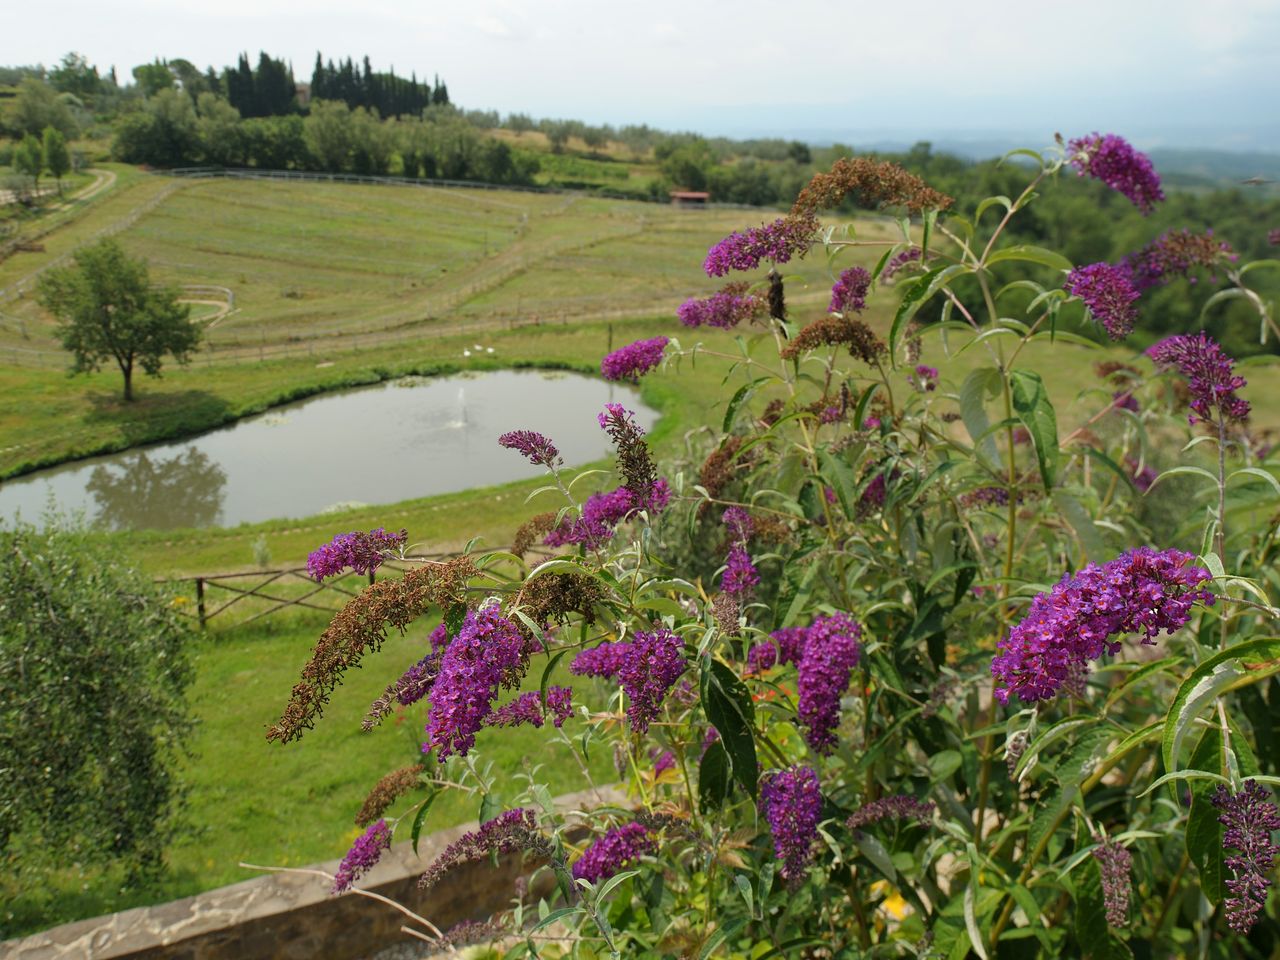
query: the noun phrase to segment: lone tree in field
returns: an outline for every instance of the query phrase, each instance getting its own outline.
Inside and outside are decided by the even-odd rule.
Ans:
[[[71,169],[71,159],[65,138],[60,131],[51,126],[43,130],[42,147],[43,165],[57,181],[59,194],[62,193],[62,180]]]
[[[38,182],[44,167],[44,159],[41,141],[31,134],[27,134],[14,148],[12,161],[13,167],[17,173],[30,177],[33,183],[33,195],[38,196]]]
[[[123,394],[126,402],[133,400],[132,379],[135,366],[140,365],[149,376],[159,376],[164,356],[169,353],[180,363],[186,363],[200,342],[201,331],[189,319],[190,308],[177,302],[178,290],[151,285],[145,260],[130,258],[115,241],[107,239],[76,252],[75,266],[53,269],[41,278],[38,289],[39,301],[61,320],[57,332],[64,348],[74,355],[73,373],[96,371],[108,358],[116,361],[124,380]]]

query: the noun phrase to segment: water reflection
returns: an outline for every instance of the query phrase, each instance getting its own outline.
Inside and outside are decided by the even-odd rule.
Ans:
[[[95,523],[115,530],[146,528],[167,529],[191,526],[202,527],[217,524],[221,513],[227,479],[226,472],[206,454],[192,446],[174,456],[165,458],[144,452],[130,455],[122,462],[94,467],[85,487],[97,505]]]

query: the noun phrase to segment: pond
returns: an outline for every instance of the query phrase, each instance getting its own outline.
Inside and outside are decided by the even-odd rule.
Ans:
[[[640,404],[637,391],[581,375],[547,371],[497,371],[440,378],[413,378],[328,394],[281,407],[188,440],[154,445],[56,467],[0,483],[0,519],[38,522],[51,498],[63,511],[83,511],[88,521],[114,530],[222,526],[308,516],[347,506],[389,503],[522,479],[545,473],[515,452],[498,447],[497,436],[512,429],[534,429],[552,438],[569,467],[604,457],[612,448],[595,418],[607,402],[619,402],[636,412],[636,421],[648,430],[658,418],[656,412]]]

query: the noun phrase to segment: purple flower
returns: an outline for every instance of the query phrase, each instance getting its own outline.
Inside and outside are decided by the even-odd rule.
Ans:
[[[429,693],[439,671],[440,663],[443,653],[449,642],[448,627],[442,622],[432,632],[429,636],[431,651],[403,674],[392,686],[396,698],[401,705],[409,706],[417,702]]]
[[[1274,246],[1280,245],[1280,229],[1273,229],[1268,232],[1268,244]]]
[[[1235,391],[1247,385],[1247,380],[1233,373],[1234,360],[1223,352],[1217,343],[1205,333],[1190,335],[1175,335],[1158,342],[1147,350],[1147,354],[1161,369],[1176,368],[1187,378],[1191,394],[1189,422],[1193,424],[1199,419],[1215,420],[1214,408],[1226,420],[1242,421],[1248,417],[1251,404],[1235,395]]]
[[[675,755],[670,751],[660,751],[656,749],[649,754],[654,758],[653,774],[655,778],[659,776],[667,770],[674,769],[676,762]]]
[[[1095,320],[1101,324],[1112,340],[1121,340],[1131,332],[1137,319],[1136,303],[1140,295],[1133,285],[1128,270],[1101,262],[1073,269],[1066,279],[1064,286],[1069,294],[1082,300]]]
[[[1135,149],[1125,139],[1113,134],[1101,135],[1094,133],[1089,136],[1071,140],[1068,145],[1071,164],[1076,167],[1080,175],[1100,180],[1126,197],[1145,215],[1150,213],[1156,203],[1165,199],[1158,177],[1149,158]]]
[[[782,863],[779,873],[793,888],[803,881],[811,858],[822,806],[818,776],[813,769],[805,766],[796,766],[784,770],[767,772],[760,779],[760,810],[769,823],[774,840],[775,855]]]
[[[496,604],[477,611],[469,611],[457,636],[444,652],[439,673],[431,693],[431,706],[426,725],[426,741],[423,745],[424,753],[436,748],[441,763],[454,751],[465,756],[475,743],[475,736],[491,713],[493,703],[501,688],[514,688],[524,675],[529,652],[526,640],[511,621],[503,617]]]
[[[691,327],[709,326],[724,329],[730,329],[745,321],[751,321],[765,313],[768,305],[763,298],[748,293],[748,283],[733,283],[706,299],[689,298],[677,310],[677,316],[683,325]]]
[[[922,253],[921,249],[917,247],[910,247],[891,258],[886,265],[881,275],[882,280],[890,280],[901,270],[909,264],[920,261]]]
[[[842,411],[840,407],[832,405],[824,408],[819,412],[818,417],[820,423],[826,425],[834,423],[838,421],[842,418]]]
[[[1185,229],[1166,233],[1138,251],[1125,257],[1121,264],[1130,271],[1134,285],[1140,291],[1167,283],[1175,276],[1187,277],[1193,284],[1197,280],[1192,271],[1196,267],[1212,268],[1225,260],[1233,261],[1238,259],[1227,242],[1215,240],[1212,229],[1199,234]]]
[[[593,648],[583,650],[576,655],[570,665],[570,672],[576,675],[613,679],[631,655],[631,643],[626,641],[606,641]]]
[[[604,357],[601,363],[601,372],[606,380],[615,381],[626,379],[634,381],[660,364],[666,347],[670,341],[665,335],[649,339],[642,339],[610,353]]]
[[[840,701],[849,686],[854,668],[859,661],[861,628],[847,613],[818,617],[806,630],[804,646],[798,665],[798,713],[801,723],[807,728],[804,735],[809,746],[820,754],[830,753],[836,742],[833,731],[839,723]]]
[[[742,542],[736,542],[731,545],[727,558],[725,570],[722,579],[721,588],[724,593],[740,597],[748,595],[759,582],[760,576]]]
[[[833,287],[828,312],[833,313],[861,312],[866,307],[866,297],[870,286],[871,278],[869,272],[864,268],[856,266],[844,270]]]
[[[1228,925],[1239,934],[1246,934],[1253,927],[1265,906],[1268,890],[1271,884],[1270,875],[1278,849],[1272,839],[1272,833],[1280,828],[1280,816],[1270,798],[1270,793],[1253,780],[1246,780],[1238,793],[1232,794],[1225,786],[1219,785],[1211,799],[1220,812],[1219,820],[1226,828],[1222,837],[1223,848],[1236,851],[1222,861],[1233,872],[1233,878],[1224,883],[1233,896],[1224,900]]]
[[[549,858],[552,852],[551,844],[538,832],[536,815],[529,809],[515,808],[485,822],[476,830],[468,832],[449,845],[421,876],[418,883],[419,889],[426,889],[435,885],[452,867],[461,863],[477,861],[494,854],[503,855],[525,850],[543,858]]]
[[[770,635],[770,639],[753,645],[748,654],[748,669],[754,673],[762,672],[777,664],[800,663],[808,633],[807,629],[802,627],[788,627],[773,631]]]
[[[846,821],[846,826],[853,830],[887,819],[914,820],[920,823],[926,823],[931,819],[937,806],[931,801],[923,801],[909,795],[891,795],[863,804]]]
[[[983,506],[1007,506],[1009,502],[1009,493],[1006,488],[995,486],[983,486],[959,496],[960,505],[968,508]]]
[[[1140,412],[1140,406],[1131,391],[1120,390],[1113,393],[1113,400],[1112,407],[1118,410],[1127,410],[1135,413]]]
[[[741,507],[733,506],[725,509],[721,520],[730,533],[731,540],[744,542],[750,539],[754,531],[754,523],[749,512]]]
[[[552,467],[562,462],[557,448],[547,437],[535,431],[525,430],[518,430],[503,434],[498,441],[500,446],[517,451],[533,464]]]
[[[573,519],[566,517],[559,526],[549,532],[543,542],[549,546],[582,545],[589,549],[598,549],[614,536],[616,526],[643,508],[653,513],[661,512],[670,502],[670,489],[664,478],[659,478],[654,484],[644,505],[638,506],[631,491],[625,485],[607,493],[593,493],[583,505],[580,515]]]
[[[1105,839],[1095,835],[1094,839],[1098,844],[1091,854],[1098,862],[1101,877],[1105,911],[1108,924],[1117,928],[1122,927],[1127,923],[1129,907],[1131,862],[1131,855],[1127,849],[1109,838]]]
[[[349,890],[354,882],[376,865],[384,851],[391,847],[391,831],[385,819],[380,819],[367,828],[364,834],[356,840],[343,859],[334,877],[333,893],[339,894]]]
[[[1131,457],[1125,457],[1125,463],[1130,472],[1132,481],[1137,489],[1144,494],[1148,491],[1157,478],[1157,473],[1149,466],[1140,466],[1138,461]]]
[[[757,268],[762,260],[769,260],[775,263],[786,263],[796,254],[803,254],[816,237],[819,223],[810,216],[788,216],[763,226],[733,233],[710,248],[704,263],[704,269],[708,276],[719,277],[734,271],[745,271]]]
[[[634,639],[623,654],[616,676],[628,698],[627,714],[632,733],[645,734],[650,723],[658,714],[667,693],[686,669],[683,639],[665,628],[660,628],[652,632],[637,632]]]
[[[1120,649],[1120,644],[1109,639],[1116,634],[1142,632],[1142,643],[1153,644],[1161,630],[1171,633],[1187,623],[1194,602],[1214,603],[1214,595],[1198,587],[1213,578],[1206,569],[1188,565],[1194,556],[1174,549],[1159,551],[1140,546],[1101,566],[1091,563],[1075,575],[1066,574],[1049,592],[1036,595],[1024,617],[1000,643],[990,671],[996,679],[995,698],[1005,704],[1013,692],[1024,702],[1052,699],[1068,680],[1073,668]]]
[[[572,867],[572,874],[575,879],[584,879],[594,883],[600,883],[631,865],[643,855],[655,853],[658,846],[641,823],[632,822],[623,826],[611,828],[603,835],[591,843]]]
[[[384,528],[380,527],[368,532],[353,532],[336,535],[331,542],[310,553],[307,566],[309,574],[319,582],[326,577],[339,575],[349,568],[355,572],[370,575],[384,562],[389,552],[398,552],[407,540],[407,531],[402,530],[398,533],[387,533]]]
[[[527,724],[541,729],[548,709],[553,713],[553,723],[558,729],[572,713],[571,700],[572,689],[566,687],[550,686],[544,702],[539,691],[526,692],[490,713],[483,721],[485,726],[513,727]]]
[[[917,389],[923,392],[931,392],[936,390],[939,373],[938,369],[931,366],[921,364],[915,367],[914,375],[908,377],[908,382]]]

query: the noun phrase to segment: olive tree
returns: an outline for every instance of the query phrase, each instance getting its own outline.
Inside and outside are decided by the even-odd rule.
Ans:
[[[152,285],[145,260],[130,258],[115,240],[108,239],[76,251],[74,266],[51,270],[41,277],[38,289],[39,301],[60,320],[57,332],[64,348],[74,354],[73,374],[98,370],[104,361],[114,360],[122,373],[124,401],[133,401],[132,376],[138,365],[150,376],[159,376],[164,356],[171,355],[180,363],[186,363],[200,342],[201,330],[190,322],[190,308],[178,302],[178,290]]]
[[[83,531],[49,517],[46,532],[24,524],[0,531],[0,772],[0,853],[20,868],[35,870],[72,860],[82,863],[122,862],[135,873],[158,867],[172,827],[179,791],[174,767],[191,720],[183,696],[193,674],[185,651],[190,629],[147,577],[122,565],[118,554]]]

